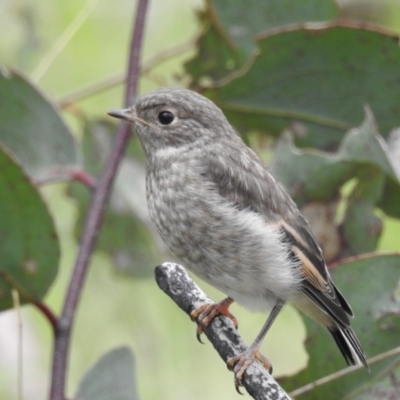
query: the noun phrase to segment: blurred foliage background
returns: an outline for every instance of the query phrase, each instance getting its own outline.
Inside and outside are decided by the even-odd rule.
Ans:
[[[230,7],[227,1],[204,1],[155,0],[150,3],[143,56],[144,66],[153,65],[141,78],[140,93],[162,86],[190,86],[210,97],[220,105],[250,145],[269,161],[272,169],[290,189],[297,202],[304,206],[318,202],[323,208],[311,207],[310,220],[323,221],[322,232],[331,227],[330,207],[336,206],[338,192],[352,205],[342,213],[352,221],[369,217],[362,226],[377,233],[354,241],[354,225],[341,224],[341,231],[331,233],[346,238],[346,245],[333,252],[332,262],[349,255],[375,250],[398,250],[399,224],[398,203],[385,203],[384,198],[399,199],[394,171],[388,170],[375,138],[380,133],[387,138],[390,130],[400,125],[398,95],[392,89],[400,83],[386,78],[392,70],[386,69],[379,84],[378,72],[392,64],[395,78],[399,66],[398,43],[391,38],[364,35],[343,37],[331,30],[336,51],[330,59],[322,33],[320,43],[295,32],[274,36],[265,32],[280,25],[308,21],[320,21],[343,17],[373,22],[400,34],[400,8],[397,1],[349,0],[307,2],[303,6],[304,15],[290,9],[290,5],[282,1],[281,15],[273,14],[266,1],[261,9],[258,1],[238,2],[238,7]],[[117,180],[105,226],[93,259],[74,329],[69,372],[69,395],[73,395],[82,376],[104,353],[117,346],[126,345],[134,351],[139,394],[141,399],[176,398],[200,399],[231,398],[236,395],[232,377],[209,344],[200,347],[195,337],[195,327],[158,288],[152,276],[156,263],[170,259],[153,229],[145,211],[143,158],[137,140],[133,138]],[[0,36],[0,64],[19,71],[62,108],[62,115],[75,138],[83,145],[76,156],[77,164],[84,154],[85,168],[96,176],[103,164],[116,125],[105,116],[105,110],[120,107],[123,95],[122,77],[124,73],[135,5],[133,1],[90,0],[86,2],[52,0],[3,0],[0,4],[0,23],[5,34]],[[61,260],[57,277],[44,299],[59,314],[76,255],[77,239],[89,196],[87,188],[76,182],[41,185],[40,190],[54,220],[61,247]],[[23,390],[25,399],[45,398],[49,387],[52,334],[50,327],[37,310],[28,305],[22,308],[23,362]],[[288,305],[274,325],[262,349],[274,363],[275,376],[290,375],[306,367],[308,356],[303,343],[306,337],[305,325],[295,309]],[[17,399],[18,355],[18,320],[14,310],[0,313],[0,398]],[[348,61],[352,69],[326,89],[309,71],[304,82],[289,83],[287,88],[272,86],[297,66],[307,69],[307,50],[310,54],[319,46],[322,64],[339,69],[343,67],[347,46],[354,51],[354,60]],[[312,88],[310,97],[332,110],[325,120],[343,119],[347,124],[338,128],[312,120],[308,126],[288,124],[280,115],[262,109],[269,100],[275,108],[306,106],[302,94],[305,87]],[[249,344],[265,321],[265,315],[250,314],[235,305],[231,308],[240,321],[240,333]],[[335,154],[336,163],[323,187],[332,190],[321,194],[307,183],[315,165],[326,167],[326,149]],[[349,147],[343,146],[342,137],[355,125],[374,151],[358,156],[363,151],[352,145],[352,133],[347,133]],[[388,59],[379,58],[371,69],[361,72],[360,64],[370,65],[376,56],[364,44],[374,40]],[[372,113],[357,102],[357,87],[360,83],[367,90]],[[295,65],[285,57],[286,46],[296,46],[304,64]],[[60,40],[78,15],[84,22],[63,45]],[[222,299],[222,294],[200,281],[201,287],[215,300]],[[320,358],[329,336],[323,336],[312,359]],[[396,259],[390,272],[394,284],[398,275]],[[291,136],[283,136],[276,145],[275,140],[288,125]],[[249,31],[241,33],[237,21],[244,21]],[[345,171],[334,169],[345,161],[351,166]],[[294,388],[307,381],[308,377],[290,385]],[[305,150],[311,143],[320,153]],[[250,81],[252,76],[264,76],[265,80]],[[369,331],[360,334],[362,340],[368,341]],[[0,104],[4,110],[7,97],[1,97]],[[380,97],[379,92],[385,84],[388,90]],[[347,297],[352,284],[345,289],[339,284]],[[363,82],[353,81],[364,72]],[[338,279],[349,280],[340,270]],[[250,62],[258,50],[262,56]],[[365,167],[371,155],[378,157]],[[366,199],[360,215],[360,199]],[[340,354],[333,354],[331,359],[340,360]],[[374,181],[370,187],[359,182]],[[259,117],[265,111],[269,118]],[[335,367],[345,366],[341,360]],[[341,94],[333,97],[331,90]],[[331,342],[328,347],[337,351]]]

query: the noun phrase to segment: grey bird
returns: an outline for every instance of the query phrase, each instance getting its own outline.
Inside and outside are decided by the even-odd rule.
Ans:
[[[362,363],[368,370],[366,358],[360,343],[350,325],[349,317],[354,316],[350,306],[331,279],[321,251],[306,221],[284,187],[271,175],[266,166],[236,133],[222,112],[212,101],[190,90],[175,88],[163,88],[146,94],[129,109],[109,111],[109,115],[131,122],[138,135],[146,156],[146,187],[149,212],[162,238],[173,254],[182,260],[187,267],[199,277],[226,294],[228,298],[217,304],[196,309],[192,314],[199,322],[198,335],[216,314],[225,314],[237,323],[227,308],[234,301],[251,310],[259,311],[272,310],[260,333],[247,351],[227,361],[234,371],[236,388],[240,383],[243,375],[255,357],[271,370],[271,363],[258,352],[261,342],[284,304],[290,302],[329,330],[349,366]]]

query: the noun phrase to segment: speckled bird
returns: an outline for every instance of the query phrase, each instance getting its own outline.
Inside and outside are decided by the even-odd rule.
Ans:
[[[228,360],[228,365],[234,369],[236,385],[240,385],[243,374],[255,358],[261,361],[267,369],[271,369],[271,362],[259,353],[261,342],[285,303],[290,302],[306,314],[327,328],[332,335],[347,363],[368,365],[361,345],[350,325],[351,308],[330,277],[321,249],[316,242],[309,225],[284,187],[272,176],[267,167],[236,133],[222,112],[212,101],[192,91],[178,88],[163,88],[146,94],[129,109],[109,111],[109,115],[129,121],[138,135],[146,156],[146,177],[147,199],[150,216],[163,240],[175,256],[181,259],[185,266],[202,279],[226,294],[227,298],[216,304],[204,306],[191,313],[198,320],[198,334],[218,314],[226,315],[236,322],[228,307],[235,301],[253,311],[272,310],[260,333],[246,351]]]

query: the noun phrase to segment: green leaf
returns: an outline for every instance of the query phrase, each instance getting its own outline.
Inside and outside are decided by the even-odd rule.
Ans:
[[[296,148],[290,135],[284,134],[280,140],[279,140],[269,167],[272,173],[283,183],[297,203],[301,206],[310,199],[327,201],[335,196],[342,184],[352,177],[354,173],[354,166],[340,162],[333,154],[307,149],[300,149]]]
[[[220,35],[220,31],[217,30],[214,25],[209,24],[208,28],[198,42],[197,47],[197,55],[184,64],[186,72],[190,75],[192,80],[191,85],[193,89],[197,85],[206,85],[212,82],[218,81],[235,70],[241,67],[244,61],[242,55],[225,40]]]
[[[390,162],[390,158],[388,154],[388,150],[385,141],[379,133],[375,119],[370,108],[366,106],[365,111],[365,118],[361,126],[353,129],[348,132],[340,146],[338,153],[338,156],[342,162],[349,162],[347,161],[377,165],[381,171],[390,176],[395,177],[395,172]]]
[[[77,400],[138,400],[137,385],[134,378],[135,372],[133,355],[128,347],[120,347],[110,351],[100,358],[97,362],[86,374],[80,383],[75,398]]]
[[[393,210],[399,211],[392,204],[393,198],[400,198],[400,184],[390,163],[387,146],[377,131],[375,121],[371,111],[367,107],[365,119],[360,127],[350,130],[343,139],[336,153],[327,153],[315,150],[295,148],[290,136],[286,135],[279,142],[270,165],[270,169],[287,188],[300,207],[312,201],[321,201],[327,203],[339,198],[343,185],[351,179],[355,179],[355,184],[353,190],[345,200],[345,214],[341,227],[341,257],[375,250],[382,231],[382,220],[375,215],[374,209],[378,206],[385,212]],[[313,227],[316,221],[309,220]],[[321,238],[326,235],[322,232]]]
[[[400,345],[400,304],[399,300],[400,254],[382,255],[377,254],[340,265],[331,270],[332,278],[351,305],[355,315],[352,325],[366,353],[368,358],[372,357],[392,349]],[[283,379],[282,383],[285,389],[289,391],[319,379],[345,367],[345,362],[334,341],[325,328],[306,318],[307,336],[305,344],[310,357],[308,367],[295,376]],[[371,365],[371,372],[361,369],[317,388],[303,395],[299,395],[296,399],[318,400],[322,399],[327,400],[350,399],[354,396],[364,392],[378,381],[389,375],[400,360],[400,355],[393,356]]]
[[[329,24],[323,29],[294,29],[274,34],[269,34],[259,39],[259,54],[250,69],[237,78],[218,88],[210,89],[203,92],[220,106],[228,118],[240,132],[255,130],[273,135],[279,134],[285,127],[295,123],[303,125],[306,134],[296,140],[299,145],[329,149],[336,148],[343,135],[350,127],[358,125],[362,117],[362,107],[369,103],[377,118],[379,131],[386,135],[392,127],[398,125],[400,110],[400,93],[397,88],[400,77],[400,53],[397,39],[378,31],[341,26],[339,22]]]
[[[386,375],[384,379],[379,380],[376,382],[371,382],[371,384],[365,392],[363,390],[362,394],[350,397],[355,400],[394,400],[400,398],[400,390],[398,382],[400,381],[400,367],[392,369],[390,375]]]
[[[161,243],[148,214],[145,191],[144,165],[137,159],[144,157],[137,140],[132,139],[127,150],[127,154],[122,162],[117,175],[110,201],[110,205],[105,213],[104,226],[100,233],[97,248],[106,252],[113,260],[118,271],[139,277],[147,276],[153,273],[153,266],[161,262],[160,252],[155,243]],[[108,154],[115,125],[104,121],[93,121],[88,123],[82,144],[84,156],[85,169],[96,176],[101,169]],[[90,195],[85,187],[78,183],[72,181],[68,193],[79,200],[79,220],[77,227],[82,225],[89,202]]]
[[[234,2],[227,0],[214,0],[207,2],[207,10],[199,16],[201,22],[205,27],[204,32],[198,41],[198,53],[184,65],[192,80],[192,87],[203,86],[227,76],[234,71],[241,69],[251,56],[257,52],[256,38],[260,33],[275,29],[288,24],[330,20],[337,16],[337,8],[332,1],[308,0],[297,2],[290,0],[265,0],[261,2],[257,0],[249,0],[245,2]]]
[[[52,219],[43,200],[37,190],[10,155],[0,148],[0,248],[0,310],[12,308],[11,291],[12,287],[18,290],[22,303],[42,300],[57,274],[60,252],[58,239]]]
[[[305,0],[299,2],[291,0],[265,0],[261,2],[258,0],[248,0],[245,2],[234,2],[227,0],[211,0],[209,3],[212,20],[218,31],[222,32],[222,36],[228,38],[230,42],[244,54],[249,55],[255,51],[256,47],[255,39],[258,34],[290,24],[323,21],[334,19],[338,16],[337,8],[333,1]]]
[[[1,67],[0,72],[0,143],[10,151],[20,162],[29,175],[37,182],[69,179],[68,170],[76,168],[79,164],[79,159],[75,142],[68,128],[64,122],[55,106],[31,83],[17,72]]]
[[[393,193],[400,192],[400,186],[390,162],[385,143],[377,130],[372,112],[366,108],[365,119],[360,127],[349,130],[343,139],[336,153],[329,153],[315,150],[295,148],[291,137],[287,134],[279,141],[269,168],[286,187],[300,205],[311,199],[326,201],[333,198],[343,184],[350,179],[356,177],[370,184],[371,171],[378,171],[392,180],[394,187],[391,188]],[[372,205],[381,201],[382,192],[381,190],[371,198]]]
[[[384,174],[376,168],[372,167],[364,167],[363,170],[358,172],[358,181],[347,200],[347,207],[344,219],[343,218],[342,229],[346,249],[342,252],[342,256],[348,255],[359,254],[374,251],[377,247],[383,228],[383,222],[374,212],[374,205],[379,201],[382,196],[382,191],[385,180]]]
[[[399,181],[395,178],[389,177],[385,183],[383,195],[377,204],[377,206],[383,210],[389,216],[396,218],[400,218],[400,207],[398,206],[400,203],[400,198]]]
[[[377,130],[372,112],[366,107],[365,120],[359,128],[351,129],[344,137],[336,153],[329,153],[308,149],[296,149],[290,136],[286,135],[279,141],[270,166],[271,171],[288,189],[299,206],[303,209],[307,203],[312,217],[307,217],[324,251],[328,251],[334,244],[335,258],[327,258],[328,261],[375,250],[382,232],[382,220],[375,215],[375,208],[380,207],[386,213],[399,215],[398,209],[393,204],[393,199],[400,198],[400,184],[391,165],[387,147]],[[343,221],[339,226],[334,217],[324,221],[321,227],[321,215],[312,212],[311,206],[321,208],[323,204],[315,204],[315,201],[325,203],[327,213],[331,210],[332,206],[337,207],[343,186],[350,180],[354,180],[353,190],[345,198],[345,209]],[[328,225],[331,239],[335,231],[340,237],[332,241],[326,240]]]
[[[374,0],[335,0],[340,10],[341,18],[365,21],[388,28],[400,34],[400,28],[399,24],[400,16],[400,3],[396,0],[382,0],[378,1]]]

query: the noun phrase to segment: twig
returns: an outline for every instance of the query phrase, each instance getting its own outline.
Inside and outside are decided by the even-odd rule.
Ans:
[[[155,272],[156,280],[160,288],[185,312],[190,315],[193,310],[204,304],[212,302],[191,279],[182,266],[174,263],[164,263],[156,268]],[[210,340],[220,356],[225,362],[231,357],[237,355],[246,350],[246,346],[242,339],[238,334],[231,320],[223,316],[218,316],[205,328],[204,332],[208,339]],[[247,370],[242,381],[243,385],[251,396],[255,399],[260,400],[290,400],[290,398],[269,373],[265,369],[259,361],[254,361]]]
[[[102,222],[105,209],[116,173],[130,137],[130,131],[127,123],[121,123],[118,128],[110,155],[103,170],[93,195],[81,238],[79,250],[74,269],[67,292],[62,313],[57,326],[53,357],[53,363],[50,396],[50,400],[64,400],[66,374],[71,332],[78,303],[90,260]],[[134,28],[130,45],[130,51],[126,92],[125,97],[125,106],[133,102],[137,91],[140,54],[142,46],[142,41],[146,14],[147,12],[148,0],[138,0]]]
[[[146,12],[148,4],[148,0],[138,0],[137,11],[134,29],[131,43],[130,44],[130,52],[128,64],[128,70],[126,83],[124,103],[125,107],[131,106],[134,102],[136,98],[141,66],[140,64],[140,60],[143,38]],[[125,123],[121,123],[120,126],[129,126]],[[120,128],[120,132],[124,129]]]
[[[40,301],[32,301],[32,304],[39,310],[40,310],[45,317],[49,322],[53,329],[54,335],[56,332],[58,322],[58,318],[57,317],[49,307],[44,303]]]
[[[93,95],[95,95],[112,88],[118,85],[123,84],[126,77],[126,75],[122,73],[117,73],[90,84],[85,87],[63,95],[57,102],[61,108],[67,107],[72,103],[82,100]],[[144,63],[139,75],[143,75],[147,73],[152,69],[164,61],[190,50],[194,46],[195,40],[192,40],[158,53]]]
[[[19,294],[17,290],[13,288],[11,291],[14,307],[16,311],[17,316],[18,330],[18,345],[17,343],[18,351],[18,380],[17,384],[18,388],[18,400],[23,400],[23,329],[21,311],[21,306],[20,301]]]
[[[23,285],[20,285],[18,281],[14,279],[11,275],[4,271],[0,271],[0,278],[9,284],[13,289],[17,291],[19,298],[21,298],[37,307],[43,314],[46,317],[55,331],[58,321],[57,317],[47,305],[39,300],[35,299]]]
[[[361,260],[369,259],[373,257],[384,256],[400,256],[400,252],[396,251],[379,251],[377,252],[372,252],[359,254],[352,256],[347,257],[334,262],[328,265],[328,268],[331,269],[335,268],[340,265],[358,261]]]
[[[348,366],[348,367],[326,376],[292,391],[289,396],[295,397],[303,394],[308,392],[317,387],[325,384],[340,378],[352,372],[362,368],[362,366]],[[390,350],[372,357],[367,360],[368,364],[371,365],[382,360],[398,354],[400,354],[400,346]]]
[[[88,188],[90,189],[94,189],[96,184],[96,181],[94,177],[84,170],[72,170],[74,171],[70,171],[70,177],[74,180],[79,182],[83,184]]]
[[[79,13],[70,24],[55,43],[48,53],[43,58],[41,62],[32,74],[31,76],[33,80],[38,81],[42,78],[45,73],[56,58],[61,52],[86,20],[88,16],[95,7],[99,0],[88,0]]]

